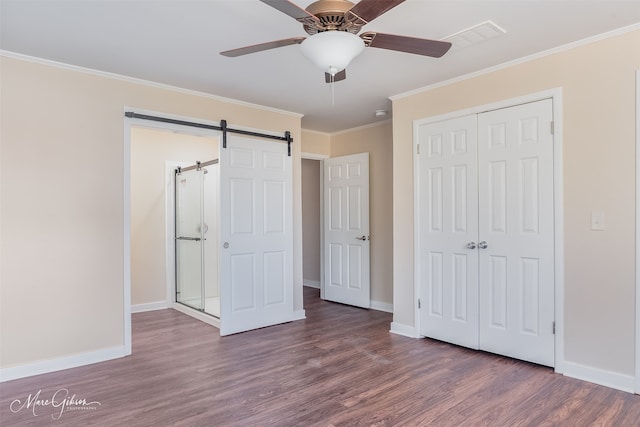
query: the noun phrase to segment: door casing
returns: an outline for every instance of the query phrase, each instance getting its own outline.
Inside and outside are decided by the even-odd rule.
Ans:
[[[640,68],[636,72],[636,166],[636,237],[636,264],[635,269],[636,291],[635,314],[635,320],[636,324],[635,331],[635,393],[640,395],[640,234],[638,230],[640,229],[640,172],[638,169],[640,166]]]
[[[554,214],[555,228],[554,243],[555,315],[556,326],[555,339],[555,371],[561,374],[564,370],[564,261],[563,168],[562,149],[563,145],[562,116],[562,87],[544,91],[453,112],[413,121],[413,159],[414,181],[414,237],[420,234],[418,180],[418,159],[417,152],[418,137],[417,133],[420,125],[432,123],[514,106],[546,99],[552,99],[554,130],[553,164],[554,176]],[[414,320],[416,335],[419,336],[420,326],[420,313],[417,309],[418,300],[421,296],[420,283],[420,255],[419,238],[414,238],[414,289],[415,301]]]

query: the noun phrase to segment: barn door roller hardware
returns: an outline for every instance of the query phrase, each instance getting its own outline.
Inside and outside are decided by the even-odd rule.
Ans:
[[[288,156],[291,156],[291,146],[293,139],[289,131],[284,132],[284,136],[280,136],[245,130],[229,128],[226,120],[221,120],[219,126],[180,120],[163,117],[141,114],[130,111],[125,113],[126,117],[160,122],[192,127],[223,131],[222,132],[223,140],[223,148],[227,148],[227,132],[238,134],[262,138],[278,140],[287,142],[288,148]]]

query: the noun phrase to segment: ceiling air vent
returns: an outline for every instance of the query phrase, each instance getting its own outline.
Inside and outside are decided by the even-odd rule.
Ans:
[[[506,31],[491,21],[486,21],[451,35],[443,39],[444,41],[448,41],[453,44],[452,49],[458,50],[502,35],[506,33]]]

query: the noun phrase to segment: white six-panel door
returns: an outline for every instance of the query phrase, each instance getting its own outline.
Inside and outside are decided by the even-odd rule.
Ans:
[[[552,100],[544,100],[478,115],[479,195],[479,239],[487,242],[479,249],[480,257],[480,347],[485,350],[549,366],[554,366],[554,252],[553,189],[553,137],[551,132],[552,112]]]
[[[545,100],[480,114],[418,126],[417,134],[420,151],[418,157],[418,189],[419,235],[420,331],[422,335],[550,366],[554,365],[554,237],[552,100]]]
[[[292,197],[292,158],[287,155],[287,145],[280,142],[245,138],[229,135],[226,149],[220,148],[220,277],[221,307],[220,334],[225,335],[290,321],[293,317],[293,264]]]
[[[419,230],[420,248],[420,281],[423,285],[423,297],[421,303],[421,334],[430,337],[477,349],[478,344],[478,252],[476,248],[478,215],[477,186],[476,115],[464,117],[423,126],[419,132],[419,180],[419,209],[422,214]]]
[[[370,251],[369,218],[369,153],[362,153],[353,155],[324,159],[324,251],[325,268],[324,281],[324,299],[332,301],[366,308],[370,307]]]

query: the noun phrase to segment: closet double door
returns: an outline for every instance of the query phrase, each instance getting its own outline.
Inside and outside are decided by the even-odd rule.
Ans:
[[[554,367],[554,225],[552,100],[544,100],[498,110],[417,126],[416,135],[419,146],[418,163],[418,240],[420,304],[420,333],[424,336]]]

